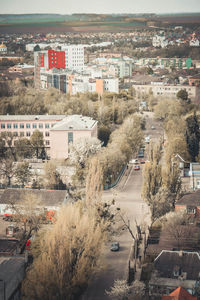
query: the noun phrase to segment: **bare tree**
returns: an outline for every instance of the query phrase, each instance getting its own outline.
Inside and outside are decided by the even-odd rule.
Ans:
[[[11,184],[11,180],[14,176],[16,172],[16,166],[14,164],[14,160],[10,157],[11,158],[6,158],[1,160],[0,165],[0,175],[4,178],[5,178],[7,182],[7,186],[10,186]]]
[[[23,287],[24,295],[25,293],[24,299],[34,300],[37,299],[49,300],[53,299],[70,300],[77,299],[77,294],[79,294],[81,289],[87,283],[92,272],[97,265],[103,243],[104,243],[104,235],[101,229],[101,225],[96,223],[96,219],[93,213],[93,210],[83,210],[81,205],[77,204],[75,205],[68,205],[63,208],[58,217],[56,224],[52,226],[52,229],[45,234],[40,244],[40,254],[34,261],[27,274]]]
[[[8,205],[13,214],[13,218],[15,222],[17,222],[18,226],[22,228],[23,230],[23,238],[26,240],[31,237],[31,235],[34,231],[38,231],[45,216],[45,210],[42,204],[41,205],[41,200],[37,198],[34,194],[30,192],[23,195],[21,200],[16,202],[16,200],[12,199]]]
[[[27,162],[21,162],[23,163],[18,163],[17,167],[16,168],[15,176],[18,182],[23,186],[27,183],[28,183],[31,178],[32,173],[31,172],[29,167],[29,163]]]
[[[196,244],[197,245],[199,237],[195,231],[195,228],[190,224],[192,220],[185,212],[175,212],[173,213],[172,213],[167,216],[167,220],[165,223],[163,227],[169,235],[171,240],[175,243],[177,248],[181,249],[187,245],[189,245],[194,248]]]

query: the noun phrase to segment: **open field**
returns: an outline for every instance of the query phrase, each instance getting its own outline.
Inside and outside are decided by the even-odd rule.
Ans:
[[[96,32],[103,31],[101,32],[128,31],[134,30],[137,28],[144,28],[152,25],[160,27],[165,26],[181,25],[200,26],[200,13],[192,14],[156,15],[137,15],[139,16],[129,14],[125,15],[95,15],[90,14],[76,15],[49,15],[45,14],[27,15],[0,15],[0,33],[40,33],[46,33],[50,32],[54,33],[59,32]]]
[[[102,32],[109,31],[126,31],[133,30],[138,27],[144,27],[146,24],[143,22],[130,22],[132,23],[126,22],[83,22],[73,22],[69,22],[41,23],[37,23],[9,24],[5,25],[0,23],[0,33],[26,33],[28,32],[33,33],[38,32],[36,33],[61,32],[93,32],[104,31]]]

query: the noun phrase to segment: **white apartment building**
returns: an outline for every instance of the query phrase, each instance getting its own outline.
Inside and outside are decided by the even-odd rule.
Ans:
[[[105,78],[104,81],[104,89],[105,93],[106,91],[108,92],[119,93],[119,79],[117,78]]]
[[[74,70],[81,71],[84,69],[84,46],[82,45],[63,45],[61,48],[62,51],[65,51],[65,67],[68,69]]]
[[[175,85],[165,85],[162,83],[154,83],[152,82],[151,84],[143,85],[138,85],[140,84],[133,85],[134,88],[138,96],[140,95],[141,96],[145,94],[153,93],[153,95],[159,97],[172,98],[176,98],[177,93],[182,89],[184,89],[187,91],[188,95],[189,98],[193,101],[200,101],[200,90],[199,88],[195,86]]]

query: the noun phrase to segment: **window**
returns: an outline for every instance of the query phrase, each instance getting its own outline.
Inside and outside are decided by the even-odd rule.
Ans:
[[[174,277],[178,277],[180,274],[180,268],[177,266],[176,266],[173,271],[173,273]]]
[[[24,137],[24,132],[20,132],[20,137]]]
[[[42,129],[43,128],[43,124],[41,123],[39,123],[39,128]]]
[[[18,136],[18,132],[14,132],[13,134],[16,138]]]
[[[50,145],[50,141],[48,140],[46,140],[45,144],[46,142],[46,146],[49,146]]]
[[[52,127],[56,124],[54,122],[52,125],[51,123],[51,127]]]
[[[196,207],[188,206],[187,209],[187,213],[190,214],[196,214]]]
[[[45,132],[45,136],[48,137],[49,137],[49,132]]]
[[[73,143],[73,132],[68,132],[68,144],[71,143]]]
[[[30,124],[28,122],[26,125],[27,130],[28,129],[30,128]]]
[[[31,133],[30,132],[26,132],[26,136],[29,137],[31,136]]]
[[[1,129],[5,129],[5,124],[3,123],[1,123]]]
[[[15,128],[13,129],[17,129],[18,128],[18,124],[14,123],[13,127]]]
[[[35,123],[31,126],[35,129],[37,128],[37,124]]]
[[[11,129],[11,124],[9,123],[7,123],[7,129]]]
[[[45,124],[45,127],[46,129],[49,128],[49,124],[47,124],[49,123]]]
[[[23,129],[24,127],[24,123],[20,123],[20,129]]]
[[[197,180],[197,188],[200,188],[200,180]]]

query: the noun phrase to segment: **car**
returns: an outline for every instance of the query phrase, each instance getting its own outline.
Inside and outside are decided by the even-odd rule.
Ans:
[[[140,164],[145,164],[145,160],[140,160]]]
[[[150,136],[146,136],[145,139],[145,143],[148,144],[150,143]]]
[[[128,162],[131,164],[139,164],[139,163],[138,159],[132,159],[132,160]]]
[[[140,165],[139,167],[138,165],[134,167],[134,170],[140,170]]]
[[[155,127],[153,126],[150,127],[152,128],[150,129],[155,130]]]
[[[113,242],[111,245],[111,246],[110,250],[113,251],[119,251],[120,245],[119,247],[119,242]]]

